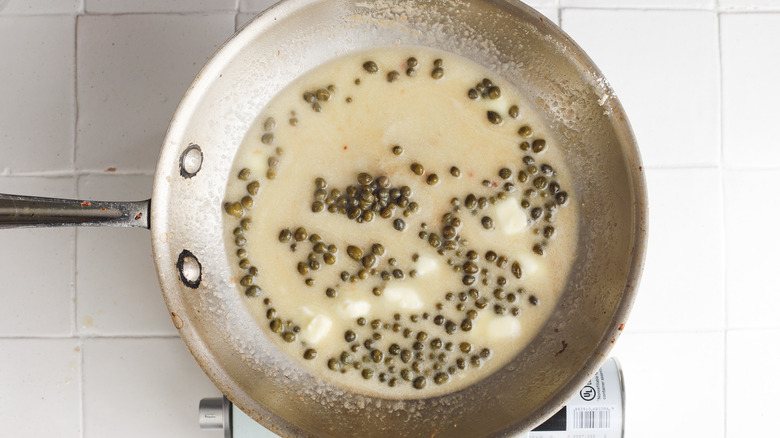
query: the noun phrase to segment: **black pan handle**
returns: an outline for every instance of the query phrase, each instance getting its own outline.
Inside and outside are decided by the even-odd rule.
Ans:
[[[0,193],[0,229],[7,228],[78,226],[104,226],[149,228],[150,200],[129,202],[82,201],[40,197],[11,195]]]

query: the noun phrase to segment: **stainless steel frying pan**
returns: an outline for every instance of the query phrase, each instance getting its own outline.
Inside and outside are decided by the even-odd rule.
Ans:
[[[197,76],[174,115],[160,153],[151,203],[108,203],[30,199],[3,195],[0,199],[0,225],[56,224],[149,226],[161,288],[174,325],[205,373],[236,405],[270,429],[283,436],[382,437],[417,436],[505,436],[531,428],[556,411],[596,371],[620,333],[634,297],[645,251],[647,211],[644,177],[635,141],[623,110],[604,78],[583,51],[563,32],[527,6],[512,0],[428,1],[287,0],[253,20],[220,49]],[[392,400],[353,394],[320,381],[297,366],[260,333],[231,280],[229,257],[223,238],[221,205],[233,158],[249,126],[272,96],[299,75],[337,56],[354,51],[394,45],[427,46],[464,56],[495,72],[524,92],[558,139],[573,172],[573,184],[582,202],[576,261],[558,308],[531,344],[501,370],[474,385],[452,394],[419,400]]]

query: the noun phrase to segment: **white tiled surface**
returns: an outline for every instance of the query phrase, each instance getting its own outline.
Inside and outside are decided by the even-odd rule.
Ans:
[[[773,436],[778,400],[780,282],[775,279],[780,209],[776,194],[780,181],[780,152],[773,128],[780,117],[777,55],[780,45],[780,0],[538,0],[532,4],[561,25],[587,50],[613,84],[635,128],[647,171],[651,211],[647,263],[635,310],[614,352],[624,365],[627,389],[627,437],[714,437]],[[160,141],[177,102],[204,60],[240,25],[274,2],[267,0],[0,0],[0,135],[0,192],[93,198],[140,199],[148,196]],[[25,437],[215,437],[221,434],[197,431],[195,409],[199,398],[218,394],[188,354],[168,318],[157,286],[146,232],[139,230],[0,230],[0,423],[10,435]]]
[[[84,367],[83,399],[84,419],[83,437],[87,438],[190,437],[215,438],[225,436],[219,431],[200,431],[197,422],[197,409],[200,398],[220,396],[220,394],[192,359],[182,342],[177,338],[98,339],[87,339],[83,345]]]

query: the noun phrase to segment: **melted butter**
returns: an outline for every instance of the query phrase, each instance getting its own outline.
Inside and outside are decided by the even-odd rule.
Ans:
[[[225,201],[236,202],[247,195],[246,185],[256,179],[262,187],[243,217],[251,217],[252,227],[244,232],[248,262],[260,271],[252,280],[263,292],[257,297],[247,297],[246,304],[258,320],[258,329],[313,374],[352,391],[392,398],[428,396],[456,390],[484,378],[521,352],[552,312],[567,278],[576,243],[576,201],[557,206],[553,190],[534,186],[546,163],[556,172],[545,177],[546,184],[555,183],[572,198],[567,171],[554,138],[547,135],[520,95],[485,69],[457,56],[421,48],[391,48],[341,57],[296,79],[267,105],[247,134],[236,159]],[[361,172],[389,178],[390,189],[408,186],[419,209],[405,216],[400,206],[388,220],[375,211],[372,221],[360,223],[326,209],[314,213],[316,177],[326,180],[329,205],[333,188],[344,194]],[[280,231],[302,228],[320,237],[322,244],[336,246],[335,264],[327,265],[311,240],[280,242]],[[348,257],[347,245],[357,246],[368,256],[376,243],[385,249],[361,279],[361,262]],[[467,92],[486,77],[501,89],[501,97],[470,99]],[[441,251],[431,233],[444,243],[444,228],[454,216],[458,218],[456,249]],[[478,253],[473,284],[464,284],[468,250]],[[238,250],[232,235],[240,219],[225,214],[230,255]],[[317,101],[319,112],[303,93],[328,89],[328,99]],[[273,309],[282,326],[280,333],[271,332],[268,310]],[[467,209],[466,200],[470,194],[483,199],[484,208]],[[435,59],[442,59],[442,79],[431,78]],[[410,55],[419,61],[413,77],[406,74]],[[543,138],[547,143],[543,151],[534,152],[529,144]],[[236,284],[247,276],[236,257]],[[487,119],[488,110],[501,115],[503,122],[497,125]],[[372,59],[379,71],[371,74],[362,65]],[[513,171],[506,181],[497,174],[503,167]],[[246,167],[253,175],[245,180],[235,177]],[[416,162],[426,169],[418,176],[410,168]],[[426,387],[417,390],[413,382],[424,377]],[[545,204],[555,205],[552,218],[547,218]],[[304,360],[304,352],[314,349],[317,358]],[[529,137],[518,134],[521,127],[533,128]],[[295,342],[284,342],[284,333],[295,333]],[[339,359],[345,352],[354,363],[348,366]],[[397,219],[405,221],[403,232],[393,227]],[[435,173],[439,183],[430,186],[426,180]],[[543,245],[544,256],[533,252],[534,245]],[[353,331],[357,339],[347,342],[345,332]],[[523,183],[517,177],[522,170],[530,177]],[[399,156],[391,151],[396,144],[404,149]],[[457,178],[449,172],[453,165],[461,171]],[[546,227],[554,227],[553,237],[545,237]],[[486,216],[494,223],[489,229],[482,222]],[[387,80],[391,71],[399,72],[395,81]],[[543,214],[534,219],[533,208],[540,208]],[[514,105],[519,118],[508,115]],[[496,258],[489,262],[487,252],[495,252]],[[523,163],[524,157],[532,157],[534,164]],[[394,346],[411,354],[396,354]]]

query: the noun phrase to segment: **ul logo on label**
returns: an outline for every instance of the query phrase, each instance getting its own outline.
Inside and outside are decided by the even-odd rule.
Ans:
[[[596,390],[591,386],[586,386],[580,391],[580,395],[583,400],[588,401],[592,401],[596,396]]]

